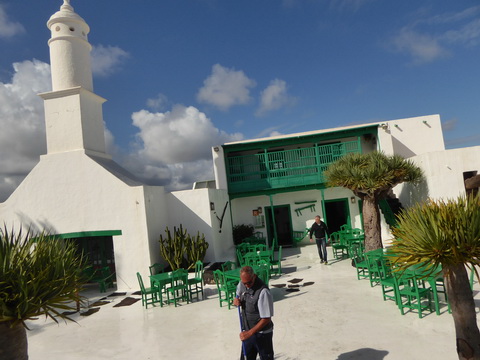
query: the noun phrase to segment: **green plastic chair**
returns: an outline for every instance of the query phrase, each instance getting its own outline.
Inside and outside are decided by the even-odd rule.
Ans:
[[[265,251],[267,248],[265,244],[255,244],[257,245],[253,245],[253,247],[251,251]]]
[[[171,279],[171,286],[166,289],[167,295],[167,303],[174,303],[175,307],[177,307],[178,302],[186,300],[188,304],[190,300],[189,298],[188,287],[188,274],[187,270],[183,269],[179,269],[172,272]]]
[[[395,304],[398,305],[398,291],[397,287],[392,271],[391,265],[389,261],[382,259],[380,264],[381,266],[380,279],[380,283],[382,290],[382,295],[384,302],[388,299],[395,301]]]
[[[150,275],[155,275],[163,272],[163,267],[160,263],[156,263],[150,266],[149,267]]]
[[[244,253],[239,249],[237,247],[236,251],[237,257],[237,262],[240,267],[241,267],[245,266],[245,262],[243,257]]]
[[[255,267],[255,272],[260,279],[268,286],[270,277],[270,272],[271,264],[268,262],[264,260],[259,260],[256,266]]]
[[[275,255],[273,247],[272,248],[272,255],[270,263],[272,272],[275,270],[274,273],[277,275],[281,275],[282,273],[281,261],[282,259],[282,246],[279,246],[278,251],[278,257],[276,260],[274,256]]]
[[[107,266],[96,270],[93,276],[90,280],[91,282],[95,282],[99,284],[100,292],[102,293],[106,292],[108,288],[114,287],[113,281],[114,273],[111,272],[109,267]]]
[[[440,301],[438,295],[440,293],[444,294],[445,301],[447,305],[447,309],[448,313],[451,313],[451,308],[450,303],[449,303],[447,294],[443,275],[437,275],[434,280],[435,281],[429,281],[429,282],[431,286],[433,295],[433,299],[435,306],[435,310],[437,315],[440,315]]]
[[[349,256],[348,253],[348,246],[343,242],[342,235],[340,232],[334,232],[330,234],[331,247],[335,258],[336,259],[342,259]]]
[[[158,297],[159,292],[158,289],[154,288],[145,288],[142,277],[141,276],[139,272],[137,272],[137,278],[139,283],[142,299],[142,306],[144,306],[148,309],[148,305],[153,305],[161,301]]]
[[[221,266],[223,272],[230,270],[236,269],[236,264],[234,262],[230,261],[225,261]]]
[[[371,251],[365,253],[365,257],[368,265],[368,271],[369,279],[371,287],[376,286],[374,285],[380,284],[381,275],[382,271],[382,266],[381,264],[383,255],[379,252],[383,253],[383,249],[379,249]]]
[[[215,270],[213,273],[218,292],[220,308],[225,301],[227,304],[229,309],[231,308],[233,300],[236,295],[236,285],[230,282],[226,281],[224,274],[221,270]]]
[[[432,293],[430,288],[426,288],[421,285],[423,282],[414,275],[405,273],[401,274],[394,272],[395,285],[398,292],[397,294],[398,306],[402,315],[406,314],[405,313],[404,309],[416,310],[420,319],[423,315],[423,311],[427,309],[432,313]]]
[[[368,264],[367,260],[360,247],[353,247],[352,249],[351,258],[352,256],[352,261],[356,269],[357,277],[358,280],[365,279],[369,279]]]
[[[203,283],[203,273],[204,267],[203,262],[199,260],[195,264],[195,275],[193,278],[189,278],[188,281],[188,286],[190,299],[192,299],[192,295],[195,294],[198,300],[198,294],[201,293],[202,295],[202,299],[204,298]]]

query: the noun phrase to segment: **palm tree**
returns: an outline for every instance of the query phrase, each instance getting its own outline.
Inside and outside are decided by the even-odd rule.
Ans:
[[[455,327],[458,359],[480,359],[480,334],[477,324],[474,299],[470,286],[466,266],[472,269],[480,263],[480,199],[472,197],[460,197],[456,200],[442,201],[435,202],[430,200],[422,204],[418,204],[399,215],[397,226],[393,229],[394,239],[391,250],[394,261],[400,271],[417,264],[431,270],[426,272],[425,276],[442,266],[445,281],[447,297],[451,307]]]
[[[384,153],[375,151],[367,154],[360,154],[354,153],[346,155],[330,165],[324,173],[329,186],[339,186],[347,188],[353,191],[355,195],[361,199],[363,203],[363,217],[365,236],[365,246],[367,251],[383,247],[381,236],[380,211],[378,205],[380,200],[384,199],[394,186],[404,182],[408,182],[417,183],[423,178],[423,174],[420,168],[415,165],[412,161],[406,160],[402,157],[398,155],[385,155]]]
[[[72,243],[61,241],[44,232],[36,234],[30,231],[23,233],[21,229],[17,234],[14,230],[9,231],[5,228],[0,230],[0,359],[28,359],[28,347],[26,331],[27,327],[25,320],[36,320],[41,314],[58,322],[57,318],[70,319],[59,311],[75,310],[76,302],[80,300],[78,292],[82,285],[84,279],[80,276],[86,265],[83,257],[77,253],[76,246]]]

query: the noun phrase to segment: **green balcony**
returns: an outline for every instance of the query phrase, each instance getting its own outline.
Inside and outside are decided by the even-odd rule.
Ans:
[[[229,193],[234,194],[256,191],[322,184],[325,182],[323,174],[328,165],[349,153],[361,153],[360,141],[351,141],[325,145],[316,145],[311,147],[271,152],[266,150],[261,153],[227,157],[226,161]]]

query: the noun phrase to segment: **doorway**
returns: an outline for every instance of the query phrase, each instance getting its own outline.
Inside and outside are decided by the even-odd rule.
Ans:
[[[292,246],[292,231],[290,211],[290,205],[281,205],[279,206],[273,206],[273,216],[272,213],[272,207],[265,207],[266,216],[267,236],[268,245],[269,247],[273,244],[273,240],[276,232],[277,238],[278,243],[275,245],[282,246]]]
[[[349,202],[347,198],[342,198],[344,199],[326,200],[325,202],[326,220],[330,234],[334,232],[339,231],[341,226],[346,224],[351,226],[351,221],[349,213]]]
[[[76,244],[79,253],[82,253],[87,259],[87,263],[95,269],[109,266],[112,273],[115,272],[115,264],[113,242],[113,236],[90,236],[88,237],[77,237],[68,239]]]

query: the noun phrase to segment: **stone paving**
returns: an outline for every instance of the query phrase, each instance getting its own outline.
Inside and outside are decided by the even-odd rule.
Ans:
[[[287,360],[336,360],[356,359],[373,360],[411,360],[429,358],[437,360],[447,360],[456,359],[454,326],[452,317],[443,306],[440,317],[434,313],[428,314],[421,320],[416,313],[410,312],[403,316],[392,301],[383,301],[380,286],[371,288],[368,280],[357,280],[355,271],[349,260],[337,261],[331,260],[328,265],[320,265],[315,245],[306,243],[297,248],[284,249],[283,275],[272,279],[270,284],[290,284],[288,280],[301,279],[298,292],[287,292],[286,288],[271,288],[275,303],[274,330],[274,344],[276,359]],[[207,285],[205,289],[206,299],[176,307],[172,306],[143,308],[140,301],[129,306],[113,307],[127,296],[140,297],[131,294],[139,289],[133,289],[124,296],[107,297],[108,304],[100,305],[98,311],[89,316],[72,315],[77,323],[70,322],[57,324],[43,318],[27,323],[32,330],[28,332],[30,360],[123,359],[145,360],[150,359],[170,360],[197,359],[220,360],[239,359],[240,351],[238,311],[233,307],[229,311],[225,305],[220,309],[215,285]],[[89,293],[90,305],[106,294]]]

